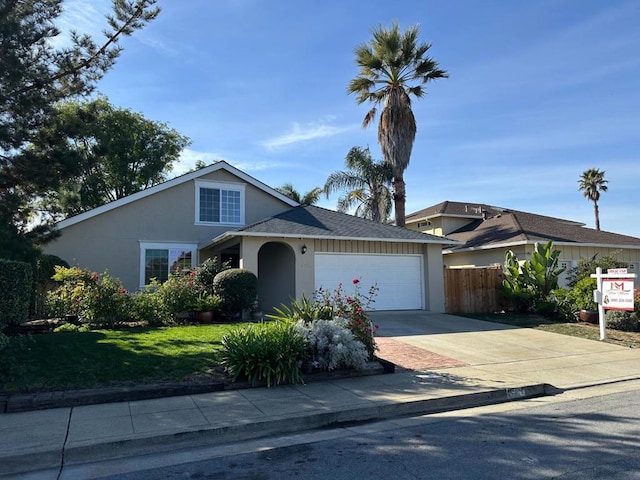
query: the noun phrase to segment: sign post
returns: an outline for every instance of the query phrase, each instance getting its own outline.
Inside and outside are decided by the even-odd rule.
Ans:
[[[606,274],[603,274],[601,267],[597,267],[596,274],[591,274],[590,278],[596,278],[597,282],[596,290],[594,290],[594,299],[598,306],[598,310],[600,334],[600,340],[606,340],[606,326],[605,309],[626,310],[634,310],[634,281],[636,274],[628,274],[626,269],[608,269]]]

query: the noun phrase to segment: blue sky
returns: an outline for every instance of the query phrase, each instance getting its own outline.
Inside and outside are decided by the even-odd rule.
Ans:
[[[289,182],[302,192],[323,184],[329,174],[344,167],[344,157],[352,146],[369,146],[375,158],[381,158],[375,125],[363,130],[360,123],[369,108],[345,93],[347,84],[357,73],[353,52],[355,45],[368,41],[373,26],[398,21],[403,28],[419,23],[422,40],[434,43],[430,53],[451,76],[428,85],[428,95],[413,103],[418,129],[410,165],[406,172],[408,213],[447,200],[488,204],[580,221],[594,227],[593,206],[578,191],[578,177],[591,166],[605,170],[610,189],[600,200],[601,229],[640,237],[640,216],[637,205],[640,172],[640,1],[592,0],[402,0],[395,2],[375,0],[280,1],[240,0],[158,0],[163,12],[154,22],[122,43],[125,49],[114,68],[100,82],[97,89],[115,105],[143,113],[149,119],[163,121],[193,140],[173,172],[179,174],[200,159],[208,163],[221,158],[273,187]],[[109,1],[66,0],[62,27],[72,25],[79,30],[97,34],[103,29],[102,14],[110,9]],[[319,204],[335,209],[336,195]]]

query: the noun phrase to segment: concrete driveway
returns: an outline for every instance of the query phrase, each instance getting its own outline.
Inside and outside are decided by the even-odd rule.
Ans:
[[[439,314],[420,311],[404,311],[400,312],[373,312],[370,317],[379,327],[380,356],[410,370],[429,372],[441,375],[451,381],[458,379],[466,382],[516,384],[523,383],[546,383],[562,389],[640,378],[640,349],[632,349],[603,342],[583,339],[526,328],[520,328],[445,314]]]

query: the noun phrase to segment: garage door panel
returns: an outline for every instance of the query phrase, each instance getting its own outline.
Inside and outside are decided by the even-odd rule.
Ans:
[[[423,308],[422,259],[417,255],[369,255],[347,254],[322,254],[315,255],[315,287],[332,290],[341,282],[344,290],[347,295],[352,293],[354,289],[352,280],[357,277],[360,281],[360,292],[366,294],[372,285],[377,285],[378,289],[375,303],[371,304],[371,309],[384,310],[417,309]]]

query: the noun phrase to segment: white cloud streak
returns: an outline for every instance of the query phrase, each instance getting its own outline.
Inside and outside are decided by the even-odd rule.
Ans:
[[[321,122],[309,123],[303,126],[296,122],[293,123],[290,129],[287,133],[265,141],[261,144],[268,149],[273,150],[282,147],[298,143],[317,139],[330,137],[338,135],[353,129],[355,126],[336,126],[330,125],[325,121],[319,121]]]

